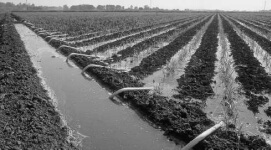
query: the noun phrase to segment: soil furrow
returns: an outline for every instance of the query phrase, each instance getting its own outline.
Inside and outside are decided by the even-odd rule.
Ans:
[[[265,92],[270,93],[271,91],[271,78],[265,71],[258,60],[254,57],[253,52],[243,39],[239,36],[238,35],[234,28],[230,26],[230,23],[223,18],[223,24],[225,28],[225,32],[228,36],[231,46],[234,61],[236,66],[235,69],[238,74],[237,81],[241,83],[245,93],[244,93],[249,100],[246,102],[248,106],[248,107],[252,112],[257,113],[258,111],[258,107],[260,107],[267,103],[269,101],[267,97],[257,95]]]
[[[131,43],[137,40],[145,37],[149,37],[155,34],[159,34],[161,32],[171,30],[176,28],[181,24],[185,23],[187,21],[185,20],[186,21],[177,22],[163,27],[159,27],[155,29],[144,32],[142,32],[138,34],[124,38],[121,39],[107,44],[102,45],[92,50],[99,53],[100,52],[105,52],[107,50],[121,46],[127,44]]]
[[[145,84],[145,86],[152,86],[159,87],[159,88],[161,95],[171,97],[176,93],[175,89],[177,88],[178,84],[176,81],[180,76],[184,74],[184,70],[192,56],[200,46],[202,39],[202,38],[213,19],[212,19],[207,23],[206,23],[202,29],[194,36],[192,40],[175,54],[165,66],[160,70],[145,78],[143,81]]]
[[[134,74],[139,77],[142,78],[152,74],[156,71],[158,70],[170,60],[172,56],[174,56],[181,48],[187,44],[202,27],[203,25],[207,23],[210,18],[211,20],[211,16],[205,20],[201,22],[193,27],[186,31],[178,37],[168,45],[158,50],[151,55],[145,58],[141,61],[140,65],[135,67],[131,69],[131,73]]]
[[[202,39],[201,45],[199,47],[191,58],[190,62],[189,62],[187,67],[185,69],[185,74],[180,77],[177,81],[179,86],[177,88],[177,92],[180,93],[173,96],[176,98],[178,98],[187,100],[191,100],[192,98],[200,100],[204,102],[207,98],[208,97],[214,94],[214,93],[211,87],[212,79],[214,75],[215,64],[216,58],[216,53],[218,45],[218,37],[217,39],[218,31],[218,16],[216,15],[213,21],[209,26],[206,31]]]
[[[163,34],[150,38],[135,45],[131,47],[125,48],[127,49],[122,50],[117,53],[117,57],[112,57],[112,59],[111,63],[114,63],[125,59],[129,57],[132,57],[143,51],[147,51],[150,49],[157,49],[162,48],[159,46],[165,46],[169,43],[173,41],[178,35],[184,32],[183,30],[194,24],[198,21],[202,20],[204,18],[199,18],[201,19],[196,19],[190,22],[188,22],[173,30],[171,30]]]

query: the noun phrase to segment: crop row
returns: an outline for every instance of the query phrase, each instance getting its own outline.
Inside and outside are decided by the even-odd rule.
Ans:
[[[167,26],[169,24],[173,23],[177,21],[181,21],[179,20],[172,20],[174,21],[165,22],[152,25],[145,26],[137,28],[135,28],[127,30],[118,31],[107,34],[102,34],[97,36],[95,35],[91,35],[91,34],[89,35],[80,37],[80,36],[75,40],[74,41],[70,40],[68,41],[71,43],[77,45],[79,43],[91,41],[93,39],[97,39],[103,37],[107,38],[113,35],[116,36],[118,37],[116,38],[124,37],[122,36],[127,36],[127,35],[139,32],[146,30],[149,30],[154,29],[161,26]],[[108,39],[109,40],[113,39],[112,38],[112,37]],[[184,21],[186,19],[185,17]],[[183,20],[182,18],[181,20]],[[105,41],[107,41],[106,39]]]
[[[249,14],[247,15],[241,14],[243,15],[238,14],[240,15],[232,14],[234,15],[229,15],[235,18],[239,18],[237,19],[242,20],[251,24],[251,25],[255,25],[265,29],[269,29],[270,27],[270,22],[269,22],[264,18],[258,15]],[[260,28],[259,30],[261,30]]]
[[[229,40],[235,64],[235,69],[238,74],[238,76],[236,80],[241,83],[243,88],[245,92],[246,97],[250,100],[247,101],[248,109],[249,109],[254,112],[258,112],[258,107],[263,105],[267,103],[269,99],[263,96],[258,96],[255,94],[259,94],[263,92],[271,92],[271,78],[265,71],[258,60],[254,57],[253,52],[243,39],[239,36],[230,24],[224,17],[223,20],[222,18],[224,28]],[[238,25],[238,23],[233,20],[230,20],[234,23],[232,24]]]
[[[258,20],[255,18],[254,20],[254,17],[252,21],[252,19],[246,19],[246,20],[255,24],[258,26],[262,27],[264,29],[268,29],[265,31],[267,31],[271,32],[269,31],[271,28],[270,24],[269,26],[270,22],[269,24],[260,20]]]
[[[253,31],[252,31],[246,27],[245,27],[241,25],[237,22],[234,20],[230,18],[230,19],[238,28],[252,39],[258,43],[262,48],[270,54],[271,54],[271,41],[270,41],[262,36],[258,34]]]
[[[184,46],[189,42],[201,27],[209,21],[212,17],[211,15],[210,17],[199,23],[193,27],[189,29],[183,33],[166,46],[161,48],[142,60],[139,66],[134,67],[131,71],[135,74],[140,77],[146,77],[147,75],[151,75],[152,73],[156,71],[168,62],[175,53],[176,53]]]
[[[89,41],[94,38],[98,38],[98,37],[114,35],[119,37],[124,36],[125,36],[127,32],[128,33],[130,32],[131,34],[137,32],[139,32],[144,30],[153,29],[151,28],[155,29],[157,27],[162,26],[160,27],[165,26],[169,25],[167,24],[172,24],[172,23],[180,21],[189,19],[191,17],[187,18],[184,18],[170,21],[166,22],[159,23],[151,25],[135,28],[127,30],[120,31],[110,32],[107,34],[102,34],[101,32],[97,32],[100,34],[94,33],[96,34],[92,34],[76,37],[78,38],[72,38],[66,41],[70,41],[70,42],[74,41],[76,43],[85,41]]]
[[[182,99],[185,98],[194,98],[202,100],[206,100],[206,98],[214,93],[211,86],[212,80],[214,76],[215,65],[216,57],[216,53],[218,45],[218,16],[216,15],[214,19],[209,26],[206,31],[202,38],[202,41],[199,47],[191,58],[190,61],[185,69],[185,74],[183,75],[177,80],[179,85],[177,88],[179,94],[174,96]]]
[[[112,48],[121,46],[135,41],[144,37],[159,33],[160,32],[167,30],[170,30],[175,27],[182,23],[183,23],[187,20],[183,20],[185,21],[175,22],[171,24],[166,26],[160,27],[150,30],[149,30],[145,32],[141,32],[137,34],[129,36],[113,42],[106,44],[105,44],[94,49],[93,50],[93,51],[98,52],[105,52],[107,50],[112,49]]]
[[[200,15],[195,13],[196,14],[183,13],[181,14],[177,13],[169,14],[161,13],[163,14],[147,13],[126,13],[116,12],[112,13],[102,12],[67,12],[63,13],[53,12],[16,12],[15,14],[22,17],[27,20],[33,23],[38,27],[41,27],[47,30],[57,30],[70,35],[75,36],[91,32],[109,31],[108,30],[114,31],[118,31],[127,30],[160,23],[178,19],[189,16]]]
[[[111,40],[118,38],[124,37],[125,36],[129,36],[131,34],[135,34],[139,32],[145,31],[146,30],[150,30],[157,28],[157,25],[150,25],[152,26],[147,26],[139,28],[136,28],[129,30],[122,31],[107,35],[94,38],[92,38],[88,40],[84,40],[80,42],[77,42],[73,44],[71,44],[71,46],[76,47],[80,47],[94,44]],[[167,24],[173,23],[177,21],[175,20],[173,21],[171,21],[166,23],[162,23],[158,26],[165,26]]]
[[[257,30],[266,35],[266,34],[270,32],[270,31],[260,26],[254,24],[254,23],[244,20],[238,19],[238,22],[239,20],[242,24],[243,23],[249,27],[251,27]]]
[[[71,38],[66,39],[67,42],[72,41],[78,41],[83,39],[92,38],[92,37],[106,35],[107,33],[111,34],[110,33],[109,31],[101,31],[99,32],[92,32],[80,35],[69,37]]]
[[[117,55],[119,57],[112,57],[112,61],[113,63],[124,59],[130,57],[132,57],[136,52],[137,54],[153,46],[158,44],[162,41],[163,42],[168,41],[171,39],[172,39],[182,33],[184,29],[199,21],[203,19],[203,18],[200,19],[196,19],[181,25],[175,29],[171,30],[167,32],[153,37],[143,41],[125,49],[118,52]]]
[[[270,24],[271,23],[270,20],[271,18],[267,16],[257,16],[259,15],[255,16],[255,19],[257,19],[262,22],[268,24]]]

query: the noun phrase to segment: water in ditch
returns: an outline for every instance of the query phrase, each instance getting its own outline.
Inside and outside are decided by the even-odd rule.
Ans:
[[[87,150],[148,150],[173,150],[180,149],[180,145],[178,146],[174,143],[168,140],[159,129],[155,129],[142,119],[135,111],[124,105],[117,105],[108,99],[109,93],[96,82],[87,80],[81,75],[81,70],[77,68],[67,65],[63,56],[55,52],[55,49],[46,43],[43,39],[39,37],[25,26],[21,24],[16,24],[15,26],[22,39],[35,67],[39,69],[40,75],[48,88],[57,102],[57,107],[61,114],[63,114],[68,126],[73,130],[85,136],[82,143],[82,149]]]

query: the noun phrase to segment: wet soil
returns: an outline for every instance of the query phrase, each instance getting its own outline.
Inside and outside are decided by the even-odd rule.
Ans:
[[[170,60],[172,56],[173,56],[184,46],[192,39],[197,32],[199,30],[200,30],[203,25],[207,23],[210,18],[211,20],[211,16],[206,19],[185,32],[175,39],[168,45],[158,50],[148,57],[144,58],[141,62],[140,65],[133,68],[132,67],[131,73],[141,78],[145,77],[152,74],[156,71],[158,70]]]
[[[244,88],[246,97],[249,99],[246,103],[247,103],[249,109],[255,113],[259,113],[258,107],[260,107],[264,105],[269,101],[267,97],[257,94],[266,93],[270,93],[271,91],[271,78],[265,70],[261,65],[259,61],[254,57],[253,50],[252,51],[248,45],[247,45],[245,41],[240,38],[234,30],[231,34],[229,30],[228,33],[232,37],[228,39],[231,43],[231,47],[233,55],[234,60],[236,65],[236,73],[237,71],[239,78],[238,76],[237,80],[242,83],[242,87]],[[240,27],[237,22],[231,19],[230,19],[234,24]],[[237,40],[235,39],[239,39],[240,42],[236,42]]]
[[[159,87],[160,93],[164,96],[171,97],[176,94],[177,94],[175,89],[177,88],[178,84],[176,81],[179,77],[185,73],[184,69],[185,69],[191,57],[195,52],[198,48],[201,42],[202,37],[212,20],[211,20],[207,23],[206,23],[204,27],[193,37],[191,41],[176,53],[165,66],[161,69],[155,72],[151,75],[143,79],[142,82],[145,83],[145,86],[154,86]]]
[[[36,69],[34,68],[29,56],[26,51],[22,41],[17,33],[9,15],[6,15],[4,20],[1,21],[0,32],[0,61],[1,59],[0,68],[0,106],[0,149],[68,149],[78,149],[67,141],[68,135],[68,129],[63,123],[59,113],[56,111],[51,98],[48,96],[47,92],[41,84],[40,79],[38,78]]]
[[[214,20],[211,23],[207,29],[205,34],[203,36],[201,44],[193,56],[192,56],[190,61],[185,69],[185,74],[183,75],[177,80],[179,85],[177,89],[179,93],[173,97],[177,98],[186,99],[188,100],[192,98],[201,100],[204,102],[207,98],[208,97],[214,94],[212,87],[211,89],[212,78],[214,77],[214,73],[216,57],[216,53],[218,45],[218,37],[217,39],[218,31],[218,16],[215,16]]]

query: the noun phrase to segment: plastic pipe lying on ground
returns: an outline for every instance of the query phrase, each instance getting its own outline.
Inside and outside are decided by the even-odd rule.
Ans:
[[[44,29],[42,28],[38,28],[34,30],[34,32],[39,31]]]
[[[55,38],[51,38],[48,43],[52,42],[53,40],[61,42],[65,42],[63,41]]]
[[[66,60],[67,63],[68,61],[70,58],[70,57],[75,55],[80,56],[92,57],[96,58],[94,57],[98,58],[97,57],[93,55],[89,55],[77,53],[73,53],[69,54],[69,55]]]
[[[62,36],[67,36],[67,34],[58,34],[54,35],[50,35],[45,37],[45,40],[47,40],[47,38],[50,38]],[[52,33],[51,32],[51,34],[52,34]]]
[[[123,88],[115,92],[111,95],[108,97],[111,99],[115,96],[119,94],[120,93],[128,91],[135,91],[150,90],[154,90],[154,87],[130,87],[126,88]]]
[[[69,48],[77,51],[81,51],[77,48],[66,45],[62,45],[56,50],[58,51],[62,48]]]
[[[103,66],[94,64],[91,64],[87,66],[82,70],[82,75],[88,68],[95,67],[106,68],[110,69],[114,69],[119,71],[123,71],[124,72],[128,70],[123,69],[119,69],[111,68],[107,66]]]
[[[195,146],[197,144],[208,136],[221,127],[225,125],[225,124],[222,120],[221,122],[217,124],[205,131],[199,135],[194,139],[187,144],[186,146],[181,149],[182,150],[189,150]]]

